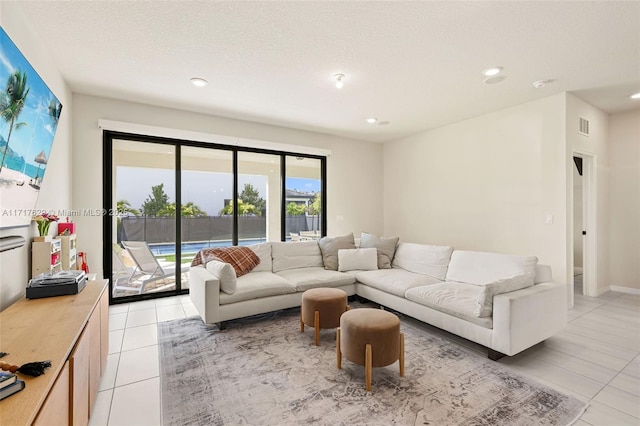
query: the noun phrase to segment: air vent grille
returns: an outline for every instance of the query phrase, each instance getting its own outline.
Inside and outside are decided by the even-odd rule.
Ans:
[[[590,122],[586,118],[580,117],[579,118],[579,126],[578,133],[585,136],[589,136],[590,128]]]

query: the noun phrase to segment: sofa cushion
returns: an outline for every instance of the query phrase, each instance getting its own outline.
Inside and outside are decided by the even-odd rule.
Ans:
[[[475,311],[474,312],[477,317],[487,317],[492,315],[493,301],[493,297],[496,295],[510,292],[533,286],[533,282],[531,282],[530,278],[526,273],[479,286],[481,288],[481,292],[478,298]]]
[[[404,297],[406,291],[411,288],[432,284],[440,283],[441,281],[426,275],[418,274],[401,269],[394,268],[392,269],[383,269],[372,271],[357,272],[356,279],[361,283],[377,289],[400,297]]]
[[[520,256],[494,253],[470,251],[455,250],[451,257],[446,277],[446,281],[452,281],[478,285],[490,283],[517,275],[526,274],[533,285],[536,266],[538,259],[534,256]]]
[[[235,293],[237,286],[237,277],[234,269],[230,264],[219,260],[211,260],[206,263],[205,268],[220,281],[220,288],[222,292],[229,294]]]
[[[254,268],[252,272],[272,272],[272,255],[271,250],[272,242],[266,242],[264,243],[257,244],[246,246],[249,248],[259,257],[260,263]]]
[[[378,269],[390,269],[392,266],[392,260],[393,260],[399,238],[397,237],[392,237],[388,238],[362,232],[360,242],[359,248],[376,248],[378,256]]]
[[[317,241],[304,241],[300,242],[276,242],[272,243],[273,273],[290,269],[314,267],[324,267],[322,256]]]
[[[253,272],[237,279],[237,290],[232,294],[220,293],[220,305],[222,305],[266,297],[295,293],[296,291],[295,286],[285,279],[271,272]]]
[[[342,249],[338,251],[338,270],[342,272],[357,270],[365,271],[370,270],[377,270],[377,249],[373,248],[362,248],[360,249]]]
[[[338,270],[338,251],[342,249],[355,249],[354,237],[352,233],[347,235],[336,237],[324,237],[319,240],[318,243],[322,256],[325,270]]]
[[[408,271],[431,276],[440,280],[444,280],[446,275],[453,248],[448,246],[440,246],[409,243],[402,242],[398,246],[392,263],[394,267],[402,268]]]
[[[405,296],[407,299],[417,303],[489,329],[493,328],[493,323],[491,317],[486,317],[480,318],[475,315],[475,310],[482,287],[470,284],[451,282],[445,282],[437,284],[412,288],[406,291]]]
[[[353,275],[335,271],[325,270],[324,267],[310,267],[312,268],[292,269],[277,272],[278,275],[292,283],[295,287],[297,291],[305,291],[309,289],[321,287],[338,287],[355,283],[355,278]]]

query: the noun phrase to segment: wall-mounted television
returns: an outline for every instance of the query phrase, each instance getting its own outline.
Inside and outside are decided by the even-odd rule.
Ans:
[[[28,226],[34,216],[39,213],[35,209],[41,185],[44,179],[54,138],[62,109],[62,105],[9,37],[2,27],[0,27],[0,228]]]

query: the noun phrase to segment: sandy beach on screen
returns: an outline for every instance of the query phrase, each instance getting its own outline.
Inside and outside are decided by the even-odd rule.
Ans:
[[[0,173],[0,227],[16,226],[29,224],[35,208],[37,198],[39,190],[30,185],[32,178],[20,172],[3,167]],[[17,184],[23,182],[22,186]]]

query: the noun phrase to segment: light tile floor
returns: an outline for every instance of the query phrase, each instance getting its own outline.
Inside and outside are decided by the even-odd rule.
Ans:
[[[569,311],[569,324],[566,329],[554,337],[515,356],[501,359],[500,364],[589,403],[589,407],[575,425],[580,426],[592,425],[617,426],[629,425],[640,426],[640,296],[609,292],[597,298],[584,297],[577,286],[574,308]],[[161,425],[160,392],[157,335],[157,323],[198,314],[187,295],[169,298],[110,306],[110,345],[106,371],[102,380],[96,404],[90,420],[90,425],[130,426]],[[487,350],[473,343],[429,326],[424,326],[433,332],[485,355]]]

